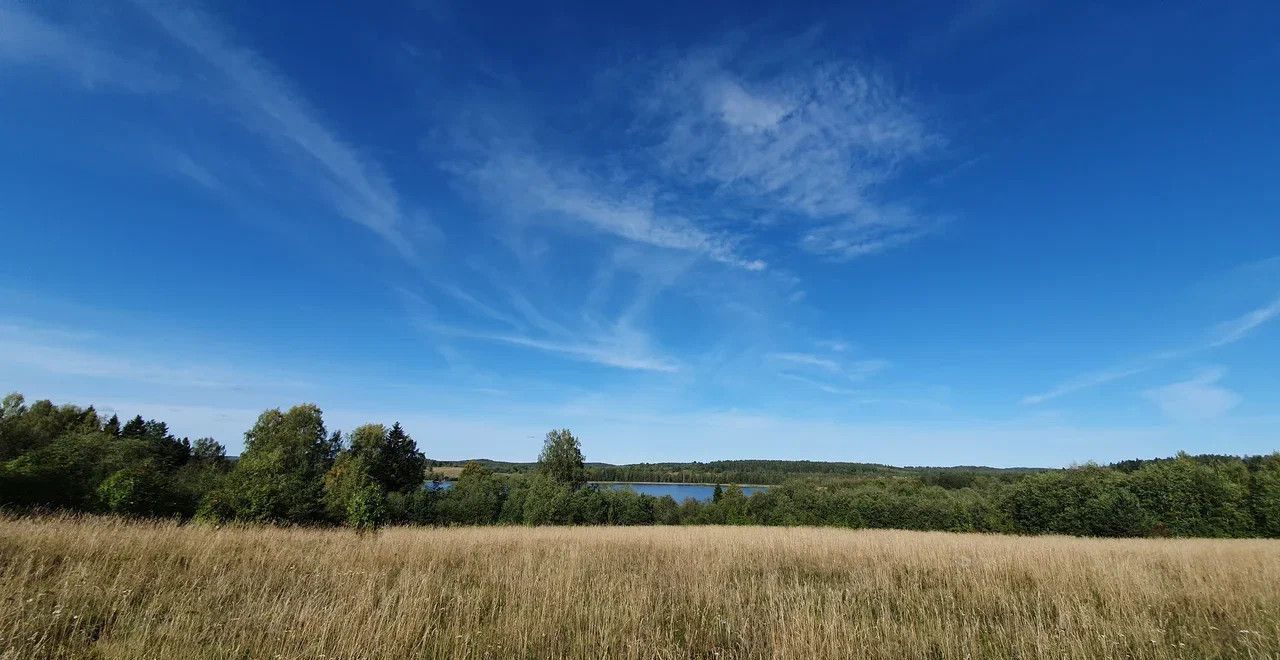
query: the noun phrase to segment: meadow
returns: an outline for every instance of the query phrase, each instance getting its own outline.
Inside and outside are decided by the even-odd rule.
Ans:
[[[1098,539],[817,528],[716,527],[393,527],[361,535],[349,529],[187,524],[67,516],[0,518],[0,658],[369,658],[402,657],[499,658],[911,658],[1280,657],[1280,540]]]

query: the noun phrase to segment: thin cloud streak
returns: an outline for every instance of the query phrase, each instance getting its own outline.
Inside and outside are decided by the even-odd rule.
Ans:
[[[1110,369],[1074,378],[1048,391],[1024,397],[1020,402],[1025,405],[1035,405],[1083,390],[1124,379],[1147,371],[1167,362],[1233,344],[1246,338],[1260,327],[1280,316],[1280,297],[1270,303],[1218,325],[1203,344],[1160,352],[1129,366]]]
[[[606,339],[596,342],[577,342],[480,332],[440,325],[432,325],[429,329],[439,334],[465,339],[501,343],[559,354],[578,360],[621,369],[672,373],[679,370],[679,365],[672,360],[648,355],[632,346]]]
[[[811,354],[801,353],[774,353],[767,356],[773,359],[800,365],[815,367],[828,372],[836,374],[844,373],[842,367],[834,360]]]
[[[78,82],[89,90],[107,86],[138,93],[173,88],[177,79],[160,74],[155,68],[136,63],[90,41],[81,35],[73,34],[39,16],[19,9],[21,2],[10,6],[0,6],[0,60],[21,64],[45,66],[63,70],[76,77]]]
[[[414,256],[414,249],[403,233],[404,217],[399,199],[392,185],[376,164],[364,158],[326,127],[287,80],[273,72],[268,63],[250,49],[237,45],[210,19],[193,8],[171,9],[167,6],[141,2],[140,6],[176,41],[186,46],[221,75],[226,86],[218,96],[232,101],[248,120],[248,126],[275,142],[304,178],[313,178],[317,188],[333,202],[337,211],[346,218],[373,231],[406,257]]]
[[[76,335],[69,333],[40,333],[9,326],[0,337],[0,364],[29,369],[46,374],[61,376],[74,376],[173,387],[233,390],[252,388],[279,390],[305,388],[307,383],[295,380],[266,377],[215,364],[196,364],[175,356],[163,361],[140,358],[131,350],[79,345],[62,341],[66,339],[74,340]]]
[[[1106,370],[1084,375],[1067,381],[1057,387],[1042,393],[1026,396],[1020,402],[1025,405],[1037,405],[1060,397],[1069,394],[1127,378],[1145,372],[1154,365],[1144,365],[1124,368]]]
[[[804,367],[809,367],[835,375],[843,376],[851,380],[860,380],[889,366],[889,362],[885,360],[859,360],[847,362],[809,353],[789,352],[778,352],[765,355],[770,359]]]
[[[504,344],[556,354],[579,361],[628,370],[672,373],[680,370],[678,361],[652,353],[648,336],[631,326],[632,309],[613,322],[604,324],[582,323],[573,331],[547,317],[518,292],[506,289],[510,306],[516,310],[515,315],[499,310],[459,287],[450,285],[441,288],[449,297],[469,308],[479,310],[482,316],[498,321],[511,329],[471,329],[439,321],[440,312],[423,297],[404,288],[397,288],[406,312],[420,331],[438,337]],[[634,303],[633,307],[645,304],[642,299]]]
[[[1237,318],[1219,325],[1215,332],[1215,339],[1210,343],[1210,347],[1218,347],[1227,345],[1243,339],[1259,327],[1280,316],[1280,297],[1269,304],[1251,311]]]
[[[575,168],[553,165],[527,154],[503,151],[488,154],[479,166],[461,169],[477,190],[502,196],[501,202],[508,212],[526,221],[550,217],[556,220],[568,220],[576,226],[630,241],[660,248],[697,253],[719,262],[750,271],[764,270],[767,266],[763,260],[746,258],[738,254],[735,239],[700,229],[688,219],[658,212],[651,196],[635,190],[623,193]]]
[[[212,69],[214,76],[162,73],[137,54],[125,55],[132,44],[119,42],[104,46],[95,45],[84,35],[15,8],[0,7],[0,61],[46,66],[69,72],[90,90],[107,86],[139,94],[195,93],[205,102],[230,105],[243,116],[243,126],[267,139],[284,163],[321,198],[327,199],[337,214],[374,232],[405,257],[412,260],[416,251],[406,235],[406,217],[396,189],[378,164],[362,155],[327,127],[292,85],[251,49],[237,44],[215,21],[195,8],[139,1],[134,4],[172,39]],[[176,152],[176,159],[161,159],[164,164],[212,191],[223,188],[221,182],[186,153]],[[414,215],[415,231],[431,234],[430,222],[420,213]],[[188,81],[200,79],[198,88]]]

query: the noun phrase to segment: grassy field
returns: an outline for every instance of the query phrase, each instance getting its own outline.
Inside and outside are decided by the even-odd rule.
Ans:
[[[463,468],[455,466],[434,466],[429,470],[428,479],[438,478],[453,479],[457,479],[461,474]]]
[[[347,530],[206,527],[134,523],[102,519],[0,519],[0,657],[200,658],[601,657],[661,658],[1184,657],[1280,657],[1280,540],[1100,540],[796,528],[394,528],[363,537]]]

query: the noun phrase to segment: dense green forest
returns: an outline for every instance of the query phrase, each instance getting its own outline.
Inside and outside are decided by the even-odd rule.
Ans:
[[[898,467],[879,464],[798,460],[758,460],[726,460],[705,462],[655,463],[616,465],[604,463],[585,463],[588,481],[595,481],[761,485],[778,485],[796,479],[821,480],[830,484],[839,482],[860,480],[870,477],[915,477],[929,483],[953,487],[967,485],[980,476],[1010,480],[1027,473],[1045,471],[1045,468],[996,468],[976,466],[934,467]],[[459,467],[474,461],[493,471],[503,473],[529,473],[538,471],[538,463],[504,462],[473,458],[472,461],[428,461],[431,466]]]
[[[585,463],[578,440],[567,429],[549,432],[537,464],[468,462],[449,489],[427,487],[431,464],[401,425],[366,424],[346,433],[327,431],[320,408],[310,404],[264,411],[245,435],[245,451],[233,461],[213,438],[177,439],[164,422],[137,417],[123,423],[115,416],[105,419],[93,409],[40,401],[30,404],[14,393],[0,402],[0,504],[12,510],[100,512],[128,516],[302,524],[347,524],[362,530],[385,524],[469,525],[490,524],[724,524],[815,525],[932,530],[1120,536],[1280,536],[1280,452],[1265,456],[1187,456],[1060,469],[904,468],[866,464],[793,461],[747,461],[619,466]],[[767,483],[775,485],[749,497],[732,484],[706,504],[592,486],[591,480],[629,480]]]

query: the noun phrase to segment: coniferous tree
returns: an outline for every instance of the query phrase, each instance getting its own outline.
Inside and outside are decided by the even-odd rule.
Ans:
[[[145,437],[147,433],[147,424],[140,414],[134,417],[122,427],[119,436],[129,438],[138,438]]]
[[[103,430],[108,434],[114,437],[121,437],[121,427],[119,419],[117,415],[113,414],[105,424]]]
[[[408,492],[420,488],[425,480],[426,466],[426,458],[413,439],[403,429],[397,420],[387,433],[381,468],[378,476],[383,487],[389,492]]]

